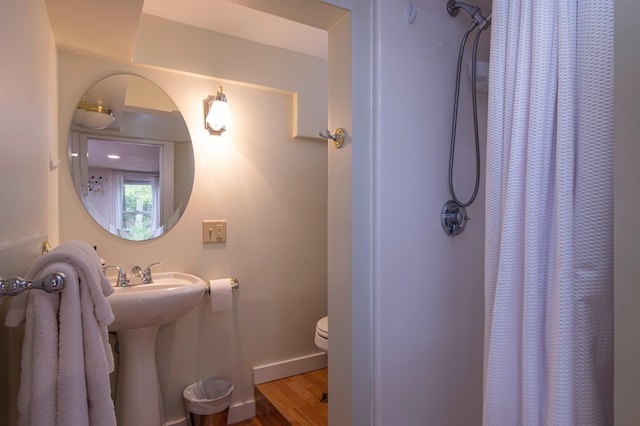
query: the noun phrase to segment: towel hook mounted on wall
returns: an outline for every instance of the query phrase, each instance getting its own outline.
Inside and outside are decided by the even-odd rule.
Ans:
[[[343,142],[344,142],[344,136],[345,132],[343,128],[336,128],[336,129],[332,135],[328,129],[324,132],[318,132],[321,137],[333,140],[334,145],[337,149],[341,147]]]

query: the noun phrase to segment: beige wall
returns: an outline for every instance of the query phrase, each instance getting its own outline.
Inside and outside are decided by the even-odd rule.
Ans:
[[[352,425],[352,382],[351,378],[352,366],[352,317],[351,313],[352,297],[352,212],[351,208],[352,190],[351,174],[352,170],[352,139],[353,129],[352,120],[351,43],[351,27],[350,16],[346,15],[329,30],[329,129],[340,127],[346,129],[346,138],[341,148],[337,149],[330,143],[328,149],[328,184],[329,188],[328,205],[328,285],[329,317],[332,325],[331,334],[331,345],[329,353],[329,393],[339,397],[333,397],[329,409],[329,422],[333,425]]]
[[[0,196],[3,211],[0,215],[0,276],[7,277],[25,274],[29,260],[39,255],[42,240],[48,237],[54,242],[57,238],[57,171],[49,171],[49,150],[53,149],[53,158],[57,158],[56,136],[57,130],[57,108],[56,53],[44,3],[40,0],[11,0],[0,3]],[[0,411],[3,424],[11,424],[17,420],[15,407],[18,388],[20,357],[19,345],[22,337],[21,329],[9,329],[0,324]],[[0,323],[4,323],[4,313],[8,299],[0,301]]]
[[[242,287],[235,297],[234,312],[211,314],[205,301],[183,319],[161,329],[158,338],[158,360],[168,422],[183,418],[181,392],[186,384],[208,377],[231,378],[235,386],[232,405],[252,400],[251,367],[318,352],[312,340],[316,320],[327,313],[327,149],[325,141],[293,139],[301,91],[325,104],[318,131],[326,122],[326,61],[320,62],[319,73],[306,73],[292,90],[281,87],[282,75],[262,75],[261,86],[207,76],[166,70],[158,66],[132,65],[62,52],[56,53],[43,1],[37,0],[3,2],[0,15],[3,95],[0,125],[3,166],[0,170],[2,199],[11,201],[3,206],[0,247],[0,254],[1,276],[23,274],[29,261],[39,254],[41,239],[48,235],[53,244],[78,238],[97,246],[105,260],[129,269],[133,264],[143,265],[160,260],[165,263],[158,271],[182,270],[209,279],[236,275]],[[192,198],[180,223],[160,239],[142,243],[122,242],[99,228],[85,212],[71,186],[66,157],[57,171],[49,172],[49,150],[54,160],[66,153],[67,127],[76,104],[85,90],[102,77],[119,72],[132,72],[150,79],[165,89],[182,111],[192,136],[195,155],[195,177]],[[233,127],[221,137],[212,137],[202,127],[202,100],[223,83],[232,109]],[[2,404],[8,403],[17,391],[20,338],[11,338],[3,327],[1,331],[3,358],[11,361],[0,369]],[[200,242],[202,219],[227,219],[228,243],[223,246],[205,246]],[[295,56],[283,55],[285,68],[298,70]],[[2,407],[2,413],[14,413],[13,403]],[[313,79],[324,74],[324,80],[315,85]]]
[[[0,173],[0,195],[3,205],[0,226],[0,250],[26,240],[51,234],[55,240],[57,211],[48,207],[48,201],[55,200],[57,194],[49,192],[56,187],[48,184],[55,181],[58,172],[51,172],[49,166],[49,151],[56,158],[57,111],[56,66],[55,48],[44,5],[38,0],[2,2],[0,13],[0,50],[1,60],[0,103],[2,110],[0,117],[0,142],[2,149]],[[5,265],[1,263],[0,276],[24,272],[24,265]]]
[[[65,151],[66,132],[75,106],[85,90],[98,79],[117,72],[133,72],[149,79],[164,89],[182,112],[192,137],[195,159],[195,177],[192,195],[183,217],[174,228],[158,239],[140,243],[119,240],[98,227],[83,209],[73,187],[63,158],[60,188],[60,231],[62,240],[82,239],[96,246],[108,264],[120,265],[128,270],[135,264],[146,265],[156,261],[165,262],[157,271],[184,271],[209,279],[234,276],[241,281],[233,312],[212,314],[206,300],[177,323],[162,327],[158,337],[157,353],[167,421],[182,417],[181,391],[188,383],[213,376],[231,379],[235,386],[232,405],[252,400],[251,367],[318,352],[312,341],[315,322],[327,312],[326,268],[327,194],[327,165],[326,142],[294,140],[291,135],[293,94],[228,82],[224,86],[231,110],[233,126],[220,137],[211,136],[202,126],[202,99],[214,93],[220,81],[212,78],[113,62],[65,53],[59,53],[60,124],[60,150]],[[200,224],[203,219],[226,219],[228,242],[224,245],[202,245]]]
[[[293,113],[295,118],[291,128],[291,134],[297,137],[317,137],[319,131],[327,126],[327,61],[313,56],[298,54],[279,48],[248,41],[235,37],[190,26],[149,15],[142,15],[135,49],[134,62],[148,64],[205,75],[216,76],[217,78],[275,88],[294,93]]]

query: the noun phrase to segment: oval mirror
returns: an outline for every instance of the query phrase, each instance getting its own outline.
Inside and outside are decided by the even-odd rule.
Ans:
[[[84,207],[98,224],[113,235],[129,240],[141,241],[159,237],[177,223],[185,208],[191,194],[194,172],[194,157],[188,129],[180,112],[169,96],[156,84],[142,77],[130,74],[117,74],[99,81],[89,89],[78,103],[69,131],[68,148],[70,170],[75,189]]]

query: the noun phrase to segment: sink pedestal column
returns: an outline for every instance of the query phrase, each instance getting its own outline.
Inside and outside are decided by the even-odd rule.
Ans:
[[[164,413],[157,372],[155,353],[155,347],[156,337],[159,327],[155,326],[146,328],[129,330],[121,330],[117,332],[119,348],[119,365],[116,400],[116,412],[118,426],[158,426],[164,424]]]

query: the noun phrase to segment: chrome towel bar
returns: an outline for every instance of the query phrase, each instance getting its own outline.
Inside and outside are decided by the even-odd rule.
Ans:
[[[49,274],[42,278],[30,281],[19,277],[4,279],[0,279],[0,296],[14,296],[25,290],[36,289],[44,290],[49,293],[58,293],[64,288],[66,276],[59,272]]]

